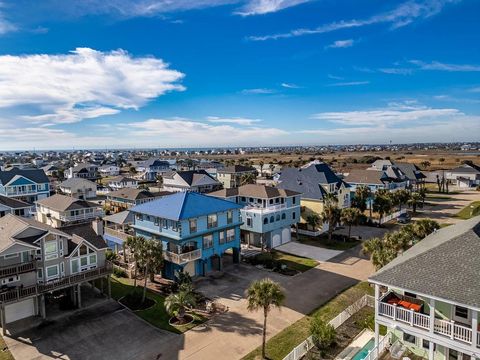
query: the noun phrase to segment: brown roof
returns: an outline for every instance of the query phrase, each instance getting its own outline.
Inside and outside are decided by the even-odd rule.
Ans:
[[[233,173],[252,172],[257,172],[256,168],[239,165],[232,165],[234,166],[229,166],[222,169],[220,169],[216,172],[221,173]]]
[[[13,209],[27,208],[32,206],[32,205],[23,201],[17,199],[11,198],[1,195],[0,196],[0,204]]]
[[[240,196],[260,198],[292,197],[291,196],[299,195],[301,193],[286,189],[281,189],[274,187],[264,185],[256,184],[248,184],[238,187],[239,188],[224,189],[210,193],[208,194],[212,196],[227,198],[226,197]]]
[[[36,203],[54,210],[60,211],[64,211],[78,209],[89,208],[94,207],[98,208],[100,205],[84,200],[64,195],[58,194],[36,201],[38,202]]]
[[[137,200],[141,199],[158,197],[172,194],[172,192],[165,191],[155,192],[149,192],[148,190],[142,189],[127,188],[123,188],[109,193],[107,194],[107,198],[115,197],[130,200]]]
[[[357,169],[352,169],[348,175],[343,180],[348,183],[369,184],[377,184],[382,185],[383,183],[382,179],[387,180],[386,174],[382,171]]]

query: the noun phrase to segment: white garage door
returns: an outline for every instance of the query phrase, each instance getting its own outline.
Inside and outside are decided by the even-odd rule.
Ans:
[[[275,234],[272,238],[272,248],[274,248],[281,245],[282,244],[281,240],[281,236],[279,234]]]
[[[290,228],[287,228],[282,230],[282,244],[283,244],[287,243],[291,241],[291,232]]]
[[[21,302],[16,303],[8,305],[5,308],[6,323],[8,323],[25,318],[31,316],[35,315],[34,306],[34,299],[29,299]]]
[[[190,276],[194,276],[196,275],[195,268],[195,261],[192,261],[188,263],[184,266],[184,272],[188,273]]]

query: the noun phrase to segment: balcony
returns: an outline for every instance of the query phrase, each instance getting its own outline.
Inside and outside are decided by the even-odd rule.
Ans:
[[[179,254],[169,251],[164,251],[164,259],[170,262],[180,265],[186,264],[187,263],[201,258],[202,254],[202,253],[201,249],[195,249],[195,250]]]
[[[433,329],[431,329],[432,325],[430,316],[421,312],[423,308],[423,302],[418,299],[400,295],[389,292],[382,299],[378,300],[378,312],[379,316],[388,318],[428,332],[432,331],[436,334],[471,345],[473,340],[473,333],[472,328],[458,323],[452,320],[448,320],[433,318]],[[476,342],[477,347],[480,347],[480,334],[478,332]]]
[[[26,287],[20,286],[0,291],[0,303],[5,304],[16,302],[23,299],[49,292],[59,290],[65,288],[98,278],[102,276],[106,276],[112,273],[113,266],[110,262],[106,261],[105,266],[91,270],[86,271],[42,284],[38,284]]]
[[[67,222],[81,221],[94,219],[97,217],[102,217],[104,214],[102,210],[96,210],[94,211],[89,213],[85,213],[76,215],[62,215],[60,214],[58,218],[60,221]]]
[[[7,196],[14,196],[31,195],[36,194],[40,191],[35,190],[37,189],[25,190],[14,190],[10,189],[8,190],[7,191]]]
[[[104,230],[105,234],[106,234],[121,240],[125,242],[126,240],[127,242],[128,237],[133,236],[133,235],[107,227],[105,227]]]
[[[35,261],[31,261],[29,262],[21,263],[12,265],[10,266],[6,266],[0,267],[0,278],[8,277],[13,275],[17,275],[28,272],[35,271],[36,269],[36,263]]]

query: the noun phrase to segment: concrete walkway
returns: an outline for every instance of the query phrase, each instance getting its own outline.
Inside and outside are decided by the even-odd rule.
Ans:
[[[315,246],[300,243],[295,241],[292,241],[275,248],[276,250],[291,254],[316,260],[320,262],[324,262],[342,253],[343,251],[336,250],[332,250]]]

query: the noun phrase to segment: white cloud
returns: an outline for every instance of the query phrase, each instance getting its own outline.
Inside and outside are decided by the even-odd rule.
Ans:
[[[418,19],[426,19],[439,13],[446,4],[458,1],[456,0],[428,0],[418,1],[410,0],[398,6],[390,11],[378,14],[365,19],[361,19],[343,20],[318,26],[315,28],[299,28],[287,32],[260,36],[251,36],[247,39],[254,41],[262,41],[296,37],[313,34],[322,34],[337,31],[343,29],[358,28],[371,25],[384,23],[385,24],[390,24],[392,28],[396,29],[407,25]]]
[[[381,68],[377,71],[387,74],[405,75],[409,75],[413,73],[413,69],[407,68]]]
[[[207,120],[212,123],[218,123],[233,124],[249,126],[262,121],[261,119],[255,119],[236,117],[229,118],[225,118],[213,116],[209,116],[208,118],[207,116]]]
[[[391,140],[397,143],[428,142],[441,141],[471,141],[476,140],[475,136],[480,132],[480,116],[474,116],[468,115],[455,108],[432,108],[420,105],[414,100],[401,103],[391,103],[388,107],[379,109],[336,112],[326,112],[315,114],[311,118],[321,121],[322,127],[318,128],[299,131],[299,134],[303,134],[306,138],[319,136],[334,139],[330,142],[349,144],[354,143],[387,143]]]
[[[149,101],[170,91],[180,91],[185,89],[179,82],[185,76],[178,71],[170,69],[163,60],[152,57],[134,57],[122,50],[102,52],[87,48],[78,48],[69,54],[57,55],[44,54],[16,56],[8,55],[0,56],[0,108],[10,108],[27,107],[35,109],[34,113],[22,114],[21,119],[35,122],[72,123],[83,119],[115,114],[124,109],[138,109]]]
[[[142,122],[136,122],[128,124],[131,128],[131,136],[140,137],[143,142],[153,138],[157,141],[161,141],[164,146],[178,146],[178,144],[193,146],[230,146],[236,144],[258,144],[258,140],[267,141],[289,134],[285,131],[277,128],[271,128],[251,126],[247,127],[234,127],[229,124],[216,125],[184,119],[150,119]]]
[[[235,13],[243,16],[258,15],[276,12],[287,8],[295,6],[312,1],[313,0],[250,0]]]
[[[337,87],[350,86],[366,85],[370,83],[370,81],[352,81],[350,82],[341,82],[329,84],[327,86]]]
[[[373,110],[350,111],[338,112],[325,112],[312,115],[313,119],[321,120],[333,123],[352,126],[388,126],[409,123],[416,121],[447,119],[453,117],[464,116],[464,114],[457,109],[438,109],[407,103],[402,104],[392,103],[388,108],[384,108]]]
[[[353,39],[349,39],[347,40],[338,40],[327,46],[327,48],[347,48],[353,46],[354,42],[354,40]]]
[[[336,76],[337,75],[328,74],[327,77],[334,80],[344,80],[344,77]]]
[[[281,86],[285,88],[292,89],[300,89],[301,87],[301,86],[291,83],[281,83]]]
[[[417,66],[422,70],[434,70],[438,71],[459,72],[480,72],[480,65],[462,64],[452,64],[437,62],[439,61],[426,62],[418,60],[410,60],[410,64],[411,63]]]
[[[272,94],[276,92],[276,90],[267,88],[253,88],[251,89],[245,89],[241,91],[243,95],[244,94]]]

